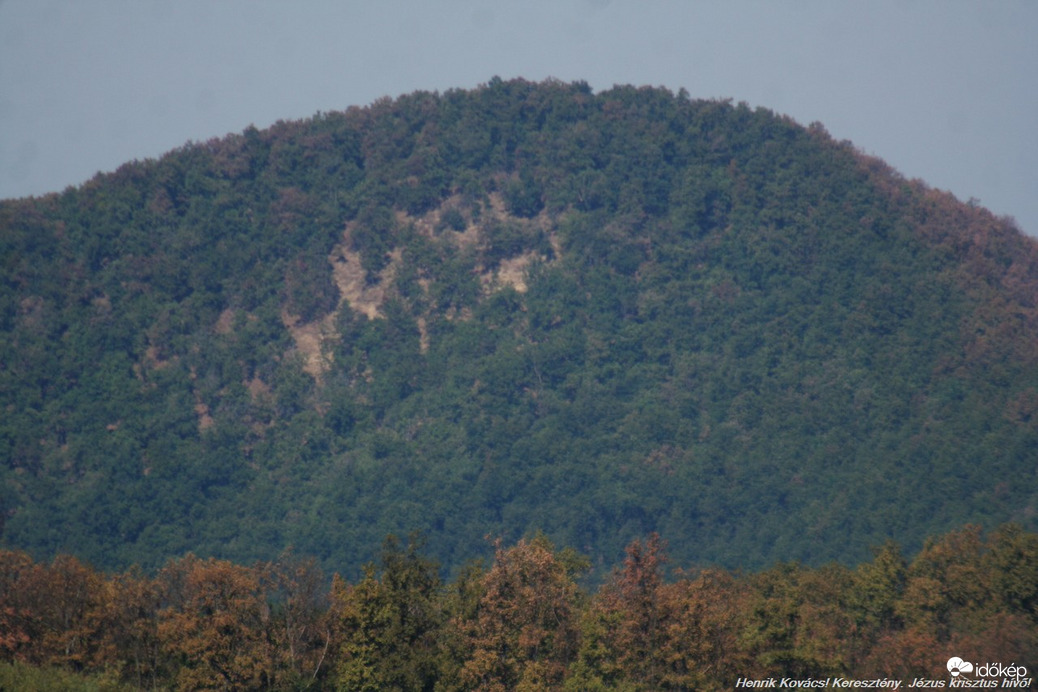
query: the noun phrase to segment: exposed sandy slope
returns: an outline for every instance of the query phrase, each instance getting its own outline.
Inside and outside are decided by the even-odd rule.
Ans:
[[[337,338],[336,317],[344,306],[371,319],[383,318],[381,310],[391,291],[402,259],[402,250],[396,249],[389,254],[389,261],[375,281],[370,281],[361,261],[361,254],[352,249],[351,234],[355,222],[350,222],[344,230],[341,241],[334,247],[328,258],[339,297],[337,308],[323,318],[307,323],[300,323],[299,318],[286,312],[282,312],[282,321],[295,342],[295,349],[303,358],[304,370],[318,380],[329,368],[333,359],[331,346]],[[440,231],[442,213],[460,203],[456,198],[450,198],[440,207],[416,218],[402,212],[396,212],[396,222],[402,225],[411,224],[419,234],[461,247],[477,246],[484,241],[482,224],[469,219],[462,231]],[[536,260],[546,259],[533,251],[501,261],[495,269],[482,271],[480,279],[484,292],[488,293],[510,286],[521,293],[527,290],[526,280],[528,267]],[[550,229],[550,221],[545,213],[534,219],[517,219],[509,215],[500,194],[490,194],[490,203],[484,210],[484,218],[523,224],[536,224],[545,229]],[[417,319],[422,353],[429,347],[426,318]],[[430,281],[423,279],[418,282],[426,291]],[[558,242],[549,230],[549,236],[554,247]],[[454,319],[464,319],[465,315],[455,315]]]

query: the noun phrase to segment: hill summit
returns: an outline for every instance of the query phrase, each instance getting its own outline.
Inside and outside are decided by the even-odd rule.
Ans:
[[[341,571],[373,557],[387,533],[424,532],[430,553],[449,569],[490,550],[487,535],[510,541],[539,531],[609,567],[630,541],[657,531],[677,563],[754,567],[780,560],[858,561],[889,537],[909,548],[961,524],[1015,520],[1034,531],[1038,506],[1038,247],[1009,221],[904,177],[825,133],[771,112],[654,88],[618,87],[595,94],[586,84],[495,80],[475,90],[416,94],[182,147],[155,161],[134,162],[57,195],[0,202],[0,407],[2,544],[42,555],[70,552],[105,567],[152,566],[188,551],[243,561],[272,557],[289,546]]]

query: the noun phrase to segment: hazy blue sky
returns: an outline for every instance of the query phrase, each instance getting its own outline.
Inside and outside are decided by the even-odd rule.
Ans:
[[[0,198],[57,191],[135,158],[155,157],[185,143],[297,118],[413,91],[473,87],[495,76],[588,81],[597,91],[619,83],[686,88],[693,97],[728,97],[787,114],[804,124],[820,120],[832,134],[884,159],[904,174],[1015,217],[1025,231],[1038,236],[1038,2],[884,1],[803,0],[776,2],[631,0],[391,1],[365,2],[233,0],[0,0]]]

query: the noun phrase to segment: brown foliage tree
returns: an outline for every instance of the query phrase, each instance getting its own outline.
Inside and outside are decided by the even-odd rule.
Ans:
[[[9,596],[18,627],[14,636],[24,642],[15,657],[35,665],[67,667],[74,670],[81,670],[101,661],[105,655],[98,648],[104,623],[104,611],[110,594],[101,575],[71,556],[59,555],[48,565],[38,564],[26,565],[23,560],[14,560],[20,565]]]
[[[177,684],[181,689],[255,689],[271,686],[275,678],[274,654],[267,636],[270,614],[263,585],[265,575],[262,570],[240,567],[226,561],[204,560],[189,556],[164,568],[160,578],[165,586],[169,605],[159,614],[158,633],[161,642],[178,663]]]
[[[618,684],[651,685],[659,684],[660,653],[663,647],[663,632],[660,626],[660,590],[662,583],[662,566],[666,561],[662,541],[656,533],[645,542],[635,541],[627,547],[623,566],[601,590],[583,619],[580,657],[571,687],[612,687]]]
[[[136,570],[131,570],[105,581],[109,596],[105,603],[100,647],[104,653],[104,662],[108,667],[121,670],[121,678],[139,688],[150,688],[159,685],[169,673],[168,661],[158,636],[158,613],[161,606],[162,593],[158,582]]]
[[[579,590],[573,579],[574,561],[556,553],[549,541],[539,537],[531,540],[520,540],[516,546],[506,549],[498,542],[493,566],[483,579],[483,591],[474,623],[457,623],[467,630],[471,653],[461,672],[461,680],[467,690],[538,690],[558,688],[562,683],[569,664],[576,654],[578,639],[577,619],[579,604]]]
[[[666,560],[661,539],[653,533],[645,542],[637,541],[628,546],[623,568],[599,592],[584,616],[580,656],[568,685],[571,689],[624,689],[647,690],[682,689],[714,689],[732,683],[740,672],[744,674],[750,665],[738,644],[738,613],[745,596],[745,589],[728,573],[711,569],[667,585],[662,578],[662,567]]]
[[[5,658],[24,660],[26,648],[32,639],[32,614],[27,601],[24,585],[26,575],[32,572],[34,566],[31,557],[26,553],[14,551],[0,551],[0,653]]]
[[[656,655],[659,660],[658,670],[659,689],[730,689],[736,680],[750,668],[749,657],[739,643],[739,616],[747,595],[746,590],[731,574],[718,570],[706,570],[693,577],[662,586],[659,594],[662,633],[660,650]]]

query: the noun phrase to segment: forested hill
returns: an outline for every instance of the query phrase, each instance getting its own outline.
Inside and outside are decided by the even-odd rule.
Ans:
[[[511,542],[537,531],[607,567],[619,561],[625,544],[656,531],[668,541],[673,562],[754,568],[782,560],[859,562],[888,537],[914,551],[926,537],[974,522],[988,527],[1008,519],[1038,529],[1038,248],[1010,222],[905,178],[814,125],[806,128],[772,112],[650,88],[618,87],[596,94],[584,84],[495,80],[475,90],[416,94],[183,147],[155,161],[134,162],[63,193],[0,203],[0,425],[2,545],[42,556],[70,552],[100,567],[155,566],[189,551],[244,562],[275,557],[287,546],[346,573],[377,554],[385,534],[422,530],[430,553],[449,569],[491,550],[487,535]]]

